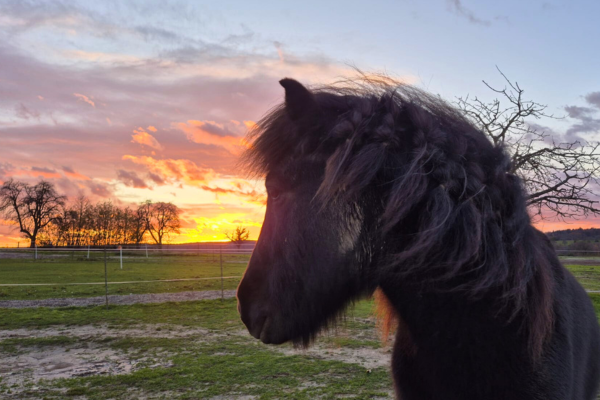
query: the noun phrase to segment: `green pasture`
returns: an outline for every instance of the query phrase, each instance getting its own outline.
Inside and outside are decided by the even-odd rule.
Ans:
[[[600,291],[600,265],[567,265],[567,267],[574,275],[584,288],[591,291]]]
[[[39,259],[27,258],[12,259],[0,257],[0,284],[52,284],[48,286],[0,286],[0,300],[27,300],[53,298],[103,296],[105,292],[105,285],[72,285],[76,283],[104,283],[104,261],[102,253],[92,253],[92,259],[87,259],[84,253],[57,252]],[[111,251],[107,262],[108,292],[113,295],[124,294],[169,293],[188,291],[217,290],[221,288],[219,254],[177,254],[151,255],[148,259],[142,254],[124,254],[122,270],[116,251]],[[565,258],[563,261],[587,290],[600,290],[600,258]],[[225,254],[223,258],[223,277],[238,277],[242,275],[249,259],[249,255],[235,255]],[[224,289],[235,289],[239,282],[239,278],[224,279]],[[187,279],[179,282],[164,282],[173,279]],[[597,265],[580,265],[581,260]],[[133,283],[114,284],[117,282],[131,282]]]
[[[30,259],[14,259],[0,258],[0,284],[52,284],[48,286],[0,286],[0,300],[10,300],[21,299],[26,300],[50,298],[79,297],[102,296],[105,292],[104,260],[100,257],[88,259],[84,257],[59,257],[55,254],[52,258]],[[168,293],[173,292],[221,289],[221,268],[218,256],[186,256],[179,255],[159,257],[124,257],[122,270],[118,258],[112,257],[107,260],[108,294]],[[223,255],[223,277],[242,276],[250,256]],[[238,279],[224,279],[224,289],[235,289],[239,283]],[[149,281],[171,280],[172,279],[187,279],[179,282],[142,282]],[[75,283],[102,283],[102,285],[72,285]],[[133,282],[122,284],[110,284],[114,282]]]
[[[208,399],[212,400],[231,399],[393,399],[393,387],[388,364],[391,348],[380,341],[370,299],[352,305],[337,327],[320,335],[311,350],[296,350],[289,344],[278,346],[264,345],[250,336],[239,319],[234,299],[100,307],[0,309],[0,355],[4,365],[0,367],[0,399]],[[42,259],[37,261],[0,259],[0,282],[42,282],[51,279],[60,287],[60,283],[103,280],[103,261]],[[117,259],[108,262],[109,278],[112,282],[220,276],[219,263],[187,257],[152,258],[126,263],[121,271]],[[90,358],[97,354],[106,354],[102,360],[136,365],[131,371],[124,373],[92,374],[53,379],[33,378],[33,368],[14,369],[10,360],[33,359],[41,354],[72,354],[83,349]],[[588,290],[600,289],[600,265],[569,265],[568,267]],[[149,286],[134,284],[124,287],[134,293],[191,290],[164,282]],[[55,297],[49,288],[39,286],[32,295],[14,291],[1,299]],[[225,274],[241,275],[246,266],[242,259],[231,259],[224,264]],[[590,297],[600,318],[600,294],[591,293]],[[93,287],[83,287],[77,296],[93,295]],[[387,361],[375,367],[367,363],[374,358]],[[65,286],[72,297],[79,286]],[[111,292],[122,286],[112,285]],[[23,376],[15,382],[14,374]],[[182,282],[191,286],[195,282]]]
[[[235,300],[230,299],[191,302],[113,306],[108,311],[104,307],[4,310],[0,315],[0,332],[12,329],[29,328],[32,337],[10,338],[0,341],[0,356],[4,358],[59,348],[67,352],[89,347],[91,353],[102,350],[114,351],[141,367],[127,374],[99,375],[36,381],[19,385],[9,383],[8,379],[0,380],[0,397],[7,399],[131,399],[138,398],[161,399],[334,399],[349,397],[356,399],[393,399],[392,382],[387,366],[370,368],[352,360],[338,360],[327,357],[342,348],[379,350],[388,355],[390,350],[379,342],[372,311],[372,301],[362,301],[350,309],[346,317],[334,331],[325,334],[317,339],[318,353],[306,354],[300,351],[293,352],[292,345],[272,346],[264,345],[247,334],[237,315]],[[108,333],[82,337],[72,334],[82,327],[108,327]],[[130,329],[146,330],[142,337],[128,337],[122,333]],[[600,314],[600,295],[591,294],[597,314]],[[188,332],[195,329],[199,333],[186,337],[177,337],[177,332]],[[49,329],[56,329],[56,336],[35,336]],[[156,360],[164,364],[157,367]]]

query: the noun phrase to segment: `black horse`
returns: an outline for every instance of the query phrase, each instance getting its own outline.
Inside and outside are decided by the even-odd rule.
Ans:
[[[493,145],[455,109],[434,96],[411,87],[370,79],[310,91],[295,80],[284,78],[285,102],[266,116],[250,136],[250,146],[244,159],[252,171],[266,176],[267,208],[262,231],[237,294],[240,316],[251,334],[265,343],[278,344],[288,341],[307,346],[320,329],[335,321],[348,304],[381,288],[401,323],[395,341],[392,366],[397,395],[404,400],[564,400],[595,399],[600,373],[600,332],[591,301],[573,276],[561,265],[549,240],[532,226],[526,208],[526,197],[519,178],[510,173],[510,159],[502,148]]]

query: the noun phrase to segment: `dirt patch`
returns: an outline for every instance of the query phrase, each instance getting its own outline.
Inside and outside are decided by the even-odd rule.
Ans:
[[[357,348],[350,348],[346,347],[334,348],[326,347],[320,344],[317,339],[317,342],[307,349],[298,349],[288,346],[284,346],[272,347],[276,350],[281,352],[286,355],[299,355],[308,356],[325,360],[334,360],[348,363],[357,364],[367,369],[371,369],[381,367],[389,368],[391,364],[391,348],[377,348],[379,349],[365,347]]]
[[[158,324],[125,329],[105,325],[97,326],[90,325],[75,327],[61,326],[37,330],[20,329],[0,331],[0,340],[13,339],[65,337],[81,339],[77,342],[62,345],[28,346],[17,346],[14,354],[2,354],[2,364],[0,368],[1,385],[11,388],[13,398],[18,398],[26,391],[36,390],[36,384],[41,380],[106,375],[128,374],[142,368],[167,368],[173,366],[170,360],[173,354],[163,351],[149,355],[131,357],[127,352],[109,347],[97,341],[107,338],[177,338],[194,337],[198,340],[204,340],[209,331],[201,328],[175,328],[167,325]],[[212,332],[211,336],[221,336]]]
[[[221,298],[221,291],[190,291],[174,293],[142,294],[120,295],[108,295],[108,301],[110,305],[127,305],[145,303],[155,303],[205,300]],[[96,296],[98,297],[78,298],[60,298],[36,300],[6,300],[0,301],[0,308],[24,308],[47,307],[97,306],[105,304],[106,300],[105,296]],[[235,297],[235,290],[225,290],[223,293],[223,298],[230,298]]]
[[[181,338],[196,337],[200,340],[212,341],[228,335],[232,335],[247,339],[252,343],[260,345],[258,341],[254,341],[245,330],[231,331],[227,333],[217,332],[201,328],[180,327],[164,324],[153,324],[151,325],[139,325],[134,328],[111,327],[107,325],[101,325],[97,326],[87,325],[75,327],[69,326],[60,326],[36,330],[22,329],[4,330],[0,331],[0,340],[7,339],[32,338],[45,338],[59,336],[75,337],[81,339],[100,339],[108,337],[117,338],[141,338],[145,337],[168,338]],[[268,346],[269,349],[280,352],[286,355],[300,355],[313,357],[326,360],[334,360],[361,365],[367,369],[382,367],[389,367],[391,360],[391,347],[377,348],[361,347],[357,348],[345,347],[331,347],[318,340],[308,349],[296,349],[290,345],[274,346]]]
[[[111,327],[107,325],[98,325],[100,326],[87,325],[75,327],[60,326],[49,328],[32,330],[26,329],[0,330],[0,340],[7,339],[32,338],[42,338],[58,336],[63,336],[74,337],[82,339],[100,339],[108,337],[119,338],[146,337],[169,338],[182,338],[198,336],[204,337],[208,335],[213,336],[224,336],[203,328],[177,327],[165,324],[154,324],[150,325],[139,325],[134,328]]]
[[[290,356],[295,355],[307,356],[325,360],[331,360],[340,361],[346,363],[357,364],[367,369],[371,369],[381,367],[390,368],[391,364],[392,347],[393,339],[384,348],[331,346],[324,340],[317,339],[308,349],[295,348],[290,344],[276,345],[278,346],[268,345],[267,348]],[[231,331],[232,335],[240,336],[249,339],[251,344],[263,346],[258,340],[252,339],[246,330]]]
[[[251,338],[245,330],[218,332],[200,328],[181,327],[163,324],[139,325],[125,329],[108,325],[60,326],[37,330],[19,329],[0,331],[0,340],[14,339],[65,337],[75,338],[79,340],[65,344],[21,346],[16,341],[16,351],[2,354],[3,363],[0,367],[1,384],[11,388],[10,398],[24,399],[31,393],[42,393],[44,385],[43,380],[109,375],[128,374],[142,368],[168,368],[173,366],[171,360],[175,354],[162,350],[145,354],[133,353],[111,347],[101,339],[108,338],[191,338],[195,341],[215,342],[226,336],[234,336],[244,340],[249,345],[263,346],[272,351],[280,352],[286,355],[296,355],[312,357],[324,360],[332,360],[359,365],[367,370],[380,367],[390,368],[391,348],[347,347],[330,347],[327,341],[318,341],[308,349],[295,349],[291,345],[275,346],[266,346]],[[224,399],[254,400],[254,396],[233,393],[226,396],[216,396],[213,400]],[[321,386],[311,381],[306,381],[301,384],[304,389]],[[144,393],[130,398],[150,399],[154,397]],[[159,393],[156,398],[173,398],[178,396],[164,397],[165,393]],[[226,355],[233,354],[224,351],[217,354]]]
[[[142,367],[146,368],[171,367],[171,362],[164,359],[155,359],[148,357],[132,360],[123,352],[103,347],[96,344],[91,343],[84,347],[76,346],[49,346],[28,348],[26,353],[22,354],[4,356],[0,368],[0,376],[2,376],[2,383],[10,386],[17,385],[15,389],[43,379],[53,379],[79,377],[97,375],[105,375],[126,374]]]
[[[295,348],[290,344],[276,345],[268,345],[267,348],[271,350],[280,352],[286,355],[295,355],[308,356],[325,360],[332,360],[355,364],[371,369],[381,367],[390,368],[392,351],[393,336],[386,346],[381,348],[332,346],[324,340],[331,333],[325,333],[319,338],[307,349]],[[230,332],[232,335],[239,336],[247,339],[253,344],[263,346],[258,340],[251,338],[247,330],[237,330]],[[364,336],[378,339],[376,335],[359,334],[354,336],[357,339]]]

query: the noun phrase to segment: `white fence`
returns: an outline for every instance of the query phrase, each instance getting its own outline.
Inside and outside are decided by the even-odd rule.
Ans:
[[[240,268],[234,267],[235,273],[231,275],[231,266],[239,265],[243,270],[254,248],[254,243],[238,246],[225,243],[218,244],[146,246],[88,247],[50,247],[28,248],[0,248],[0,273],[3,266],[9,268],[22,265],[27,268],[33,268],[37,271],[44,269],[50,269],[55,265],[70,269],[72,264],[74,269],[81,265],[96,265],[103,273],[103,281],[97,278],[87,282],[80,280],[58,283],[51,279],[47,282],[41,281],[31,282],[5,281],[0,283],[0,289],[9,290],[16,290],[20,287],[42,288],[43,287],[105,285],[104,296],[108,306],[108,285],[144,284],[203,281],[208,285],[212,281],[220,280],[220,289],[222,298],[226,280],[241,279]],[[211,268],[213,276],[198,276],[194,273],[173,279],[166,276],[155,279],[150,274],[145,280],[144,273],[149,266],[162,268],[163,263],[166,268],[176,265],[200,269]],[[108,262],[114,266],[117,262],[117,270],[121,270],[128,265],[141,273],[133,279],[120,279],[109,281]],[[230,272],[225,276],[224,264],[229,265]],[[133,278],[124,271],[126,278]],[[212,284],[213,289],[217,289],[218,285]],[[201,287],[207,287],[202,282]]]
[[[251,254],[254,248],[254,243],[250,244],[244,244],[239,246],[227,244],[209,245],[166,245],[161,247],[152,245],[128,246],[115,246],[99,247],[95,246],[77,247],[14,247],[0,248],[0,259],[5,258],[10,258],[11,253],[17,258],[23,258],[23,255],[29,254],[34,259],[42,258],[43,255],[52,256],[62,255],[75,257],[76,255],[88,258],[98,254],[104,254],[105,250],[110,258],[118,257],[123,259],[123,253],[127,257],[135,256],[148,258],[158,256],[181,255],[247,255]]]

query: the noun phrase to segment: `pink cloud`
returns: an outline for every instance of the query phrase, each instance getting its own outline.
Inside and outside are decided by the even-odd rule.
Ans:
[[[148,189],[149,188],[146,182],[141,178],[133,171],[126,171],[121,169],[117,171],[117,176],[120,181],[127,186],[131,187],[136,188]]]
[[[90,180],[90,177],[86,176],[75,171],[70,167],[64,166],[63,165],[62,169],[64,173],[67,177],[79,180]]]
[[[110,187],[106,184],[102,182],[94,181],[88,181],[87,180],[86,185],[93,195],[103,198],[109,198],[113,196],[113,193]]]
[[[58,172],[49,168],[42,167],[44,168],[34,166],[27,170],[23,169],[18,169],[11,171],[6,175],[11,176],[28,176],[36,178],[40,177],[48,179],[55,178],[59,178],[62,176]]]
[[[89,97],[82,94],[77,93],[73,93],[73,95],[79,99],[79,100],[89,104],[93,107],[95,108],[96,107],[94,101],[92,101]]]

